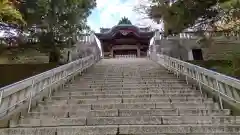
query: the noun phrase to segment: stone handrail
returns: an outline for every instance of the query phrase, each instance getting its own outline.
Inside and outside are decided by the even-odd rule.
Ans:
[[[32,99],[42,92],[47,91],[51,94],[51,90],[55,87],[60,86],[65,84],[67,80],[80,73],[85,69],[91,66],[99,60],[100,60],[100,57],[97,58],[96,56],[92,55],[72,62],[53,69],[45,72],[26,79],[7,86],[0,89],[0,118],[6,116],[12,112],[13,111],[17,109],[22,105],[26,103],[29,105],[29,110],[31,107],[31,103]]]
[[[197,81],[198,85],[202,94],[202,86],[206,86],[204,87],[212,90],[218,94],[218,96],[220,104],[221,109],[223,109],[222,100],[223,97],[235,103],[240,103],[240,80],[221,74],[201,67],[196,65],[185,62],[175,58],[170,57],[165,55],[157,54],[158,55],[151,54],[150,57],[152,60],[158,63],[166,68],[171,71],[177,74],[177,76],[182,75],[185,77],[187,84],[189,78],[193,79],[193,80]]]
[[[28,111],[29,113],[32,105],[32,101],[36,101],[33,99],[38,99],[36,98],[42,95],[40,94],[47,92],[50,98],[52,94],[52,90],[62,87],[68,80],[79,74],[84,70],[91,66],[97,62],[101,59],[100,48],[97,47],[102,45],[101,44],[98,40],[94,34],[87,34],[82,36],[83,40],[82,38],[81,42],[94,46],[95,46],[95,50],[88,56],[71,62],[40,74],[34,76],[26,79],[1,88],[0,89],[0,120],[4,118],[6,117],[4,116],[10,116],[20,109],[24,106],[28,107]]]
[[[90,33],[92,34],[82,34],[78,41],[82,43],[88,43],[95,42],[95,37],[94,33]]]
[[[164,33],[162,32],[160,32],[156,31],[155,36],[156,37],[158,37],[160,39],[197,39],[201,37],[200,35],[202,35],[202,31],[186,31],[178,34],[174,34],[170,36],[166,37],[164,37]],[[240,33],[236,31],[235,32],[233,31],[204,31],[204,34],[210,36],[214,37],[213,38],[217,37],[221,37],[230,38],[233,40],[235,39],[236,40],[240,40]]]

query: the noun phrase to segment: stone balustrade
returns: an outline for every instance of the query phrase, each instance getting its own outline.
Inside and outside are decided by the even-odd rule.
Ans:
[[[0,117],[3,117],[9,114],[17,109],[22,106],[22,105],[27,103],[30,110],[32,98],[39,96],[38,95],[43,92],[46,92],[51,95],[51,90],[58,87],[63,87],[64,84],[70,79],[96,63],[99,59],[96,59],[96,56],[91,55],[91,56],[86,57],[72,62],[56,68],[37,75],[26,79],[7,86],[0,89]]]
[[[82,34],[81,37],[79,37],[78,41],[82,43],[90,43],[95,41],[95,37],[94,34]]]
[[[228,99],[229,100],[235,103],[240,103],[240,80],[221,74],[189,63],[180,60],[175,58],[170,57],[165,55],[157,54],[151,54],[150,57],[152,60],[158,63],[166,68],[170,71],[174,72],[177,76],[183,75],[185,78],[188,84],[188,80],[192,79],[196,81],[198,83],[201,93],[202,91],[202,87],[204,87],[210,89],[218,94],[219,99],[220,103],[220,107],[223,108],[222,102],[222,98]]]
[[[23,109],[28,112],[30,112],[32,106],[34,106],[34,102],[45,96],[51,97],[52,91],[62,88],[66,82],[70,80],[82,72],[86,69],[90,67],[101,59],[100,52],[98,46],[101,46],[101,42],[97,42],[96,36],[92,34],[90,35],[86,35],[81,38],[83,39],[78,41],[81,43],[92,45],[91,46],[95,47],[95,51],[94,49],[89,56],[75,60],[71,61],[66,64],[45,72],[37,75],[15,83],[4,87],[0,89],[0,126],[4,126],[2,124],[5,120],[10,119],[6,116],[10,116]]]
[[[158,33],[160,34],[155,34],[155,38],[156,36],[157,35],[159,39],[196,39],[200,38],[200,35],[202,35],[202,32],[186,31],[188,32],[183,32],[178,34],[174,34],[170,36],[166,37],[164,37],[164,33],[160,32]],[[235,31],[204,31],[204,35],[208,36],[212,36],[213,38],[218,37],[232,38],[230,39],[232,40],[240,40],[240,33]]]
[[[115,58],[137,58],[137,56],[135,55],[115,55]]]

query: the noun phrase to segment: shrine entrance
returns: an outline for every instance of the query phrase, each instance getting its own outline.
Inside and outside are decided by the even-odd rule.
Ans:
[[[104,56],[104,58],[108,58],[127,57],[146,57],[149,46],[150,39],[154,36],[154,32],[146,29],[146,30],[139,28],[136,26],[128,24],[119,24],[119,25],[112,27],[114,28],[107,29],[103,29],[102,28],[101,33],[95,33],[96,37],[97,36],[101,43]]]
[[[140,57],[140,50],[138,46],[136,45],[114,45],[111,49],[111,53],[112,57],[116,58],[117,57]]]
[[[113,53],[113,57],[116,58],[125,57],[123,58],[128,57],[136,58],[137,56],[137,50],[136,49],[134,50],[114,50]]]

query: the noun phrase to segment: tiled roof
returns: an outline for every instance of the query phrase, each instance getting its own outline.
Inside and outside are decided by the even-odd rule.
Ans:
[[[102,38],[112,38],[119,30],[126,29],[130,29],[134,31],[137,36],[144,37],[153,36],[153,32],[152,31],[150,32],[143,29],[145,28],[140,28],[134,25],[128,24],[119,24],[121,25],[117,25],[111,28],[112,29],[103,28],[101,29],[101,33],[95,33],[97,37],[101,39]]]

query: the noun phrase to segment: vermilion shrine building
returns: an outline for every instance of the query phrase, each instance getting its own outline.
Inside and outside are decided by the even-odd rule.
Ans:
[[[148,28],[140,28],[136,26],[129,24],[121,24],[109,29],[107,28],[102,28],[99,33],[95,33],[102,45],[102,50],[105,58],[108,57],[114,57],[117,55],[134,55],[137,57],[144,57],[147,55],[147,51],[149,46],[149,43],[154,34],[154,32],[149,30]]]

